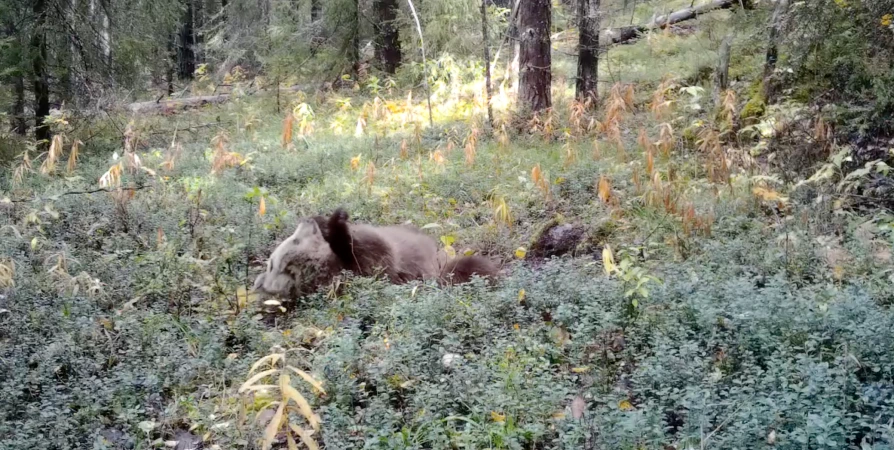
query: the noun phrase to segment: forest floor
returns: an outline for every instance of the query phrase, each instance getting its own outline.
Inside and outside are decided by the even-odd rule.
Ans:
[[[735,123],[748,89],[740,82],[715,115],[710,93],[692,69],[713,66],[723,20],[705,17],[692,33],[665,33],[610,51],[604,65],[604,105],[593,114],[573,104],[570,78],[556,75],[553,113],[523,122],[511,120],[511,85],[496,88],[496,127],[486,126],[481,79],[460,62],[442,61],[432,88],[433,128],[424,95],[366,80],[351,90],[240,97],[222,105],[170,116],[113,117],[89,127],[119,129],[126,142],[108,143],[113,152],[85,151],[71,164],[69,141],[60,156],[34,158],[29,172],[16,160],[2,185],[14,185],[0,199],[0,448],[153,448],[203,441],[205,448],[258,448],[280,399],[295,401],[279,389],[279,370],[290,364],[320,381],[325,394],[292,370],[292,384],[322,421],[312,438],[329,449],[764,448],[890,448],[894,443],[894,327],[891,249],[894,221],[882,211],[857,212],[815,183],[784,182],[764,165],[768,123],[748,129]],[[500,260],[507,275],[497,283],[440,288],[428,283],[396,286],[372,279],[350,278],[338,295],[325,291],[283,308],[271,323],[262,312],[277,305],[261,304],[247,291],[272,248],[293,230],[296,218],[329,212],[343,205],[356,221],[383,224],[412,222],[458,253],[478,252]],[[753,76],[760,55],[741,51],[731,78]],[[263,388],[238,392],[245,381],[272,364]],[[558,48],[555,73],[572,74],[574,69]],[[285,419],[303,430],[309,426],[298,410]],[[557,234],[566,254],[551,259]],[[285,432],[274,435],[278,448],[289,447]]]

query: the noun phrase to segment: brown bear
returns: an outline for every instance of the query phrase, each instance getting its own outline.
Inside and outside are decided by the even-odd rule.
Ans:
[[[255,292],[287,298],[295,298],[307,294],[332,281],[337,274],[344,270],[363,276],[385,275],[392,283],[400,284],[415,280],[436,279],[440,285],[469,282],[474,275],[491,279],[497,275],[499,268],[490,259],[479,256],[466,256],[448,260],[447,255],[439,250],[435,241],[415,227],[404,225],[379,227],[365,224],[349,223],[347,211],[339,207],[328,219],[321,216],[301,220],[293,234],[282,242],[271,254],[265,272],[256,279],[254,286]]]

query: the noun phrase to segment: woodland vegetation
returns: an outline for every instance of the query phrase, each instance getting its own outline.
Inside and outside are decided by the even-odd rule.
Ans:
[[[894,0],[0,0],[0,449],[754,449],[894,449],[894,98]],[[502,262],[501,280],[446,287],[420,282],[397,286],[373,277],[350,276],[299,301],[261,300],[250,289],[271,251],[303,217],[328,213],[345,206],[354,220],[377,224],[413,223],[435,238],[448,255],[480,253]]]

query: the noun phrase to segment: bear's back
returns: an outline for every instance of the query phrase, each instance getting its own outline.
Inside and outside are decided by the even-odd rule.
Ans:
[[[438,250],[437,245],[433,239],[414,227],[402,225],[377,227],[378,234],[390,245],[394,258],[394,264],[397,271],[411,279],[427,279],[436,277],[439,272],[437,257]]]

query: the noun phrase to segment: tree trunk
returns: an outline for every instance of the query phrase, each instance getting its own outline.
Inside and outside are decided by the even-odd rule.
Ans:
[[[195,37],[193,24],[194,14],[193,0],[185,0],[185,11],[181,22],[181,26],[179,34],[178,57],[178,75],[181,80],[189,80],[193,79],[196,66],[194,46],[195,42]]]
[[[485,80],[486,100],[488,123],[492,130],[494,125],[492,108],[491,104],[492,94],[491,65],[490,57],[489,38],[487,16],[486,0],[481,0],[480,10],[482,22],[482,32],[485,66]]]
[[[648,24],[611,29],[605,31],[601,41],[607,45],[623,43],[638,38],[641,34],[651,30],[662,29],[680,22],[697,18],[700,15],[714,10],[731,8],[740,5],[740,0],[713,0],[712,2],[694,7],[684,8],[666,15],[657,16],[651,21]]]
[[[311,0],[311,5],[310,9],[311,21],[316,23],[321,17],[321,13],[322,9],[321,5],[320,0]]]
[[[101,17],[100,21],[101,25],[100,34],[100,44],[102,51],[104,63],[111,64],[111,47],[110,24],[110,19],[107,8],[108,4],[100,0],[100,13]]]
[[[13,81],[14,101],[11,107],[11,131],[21,136],[27,135],[27,122],[25,116],[25,85],[22,73],[18,72],[13,75]]]
[[[349,52],[350,60],[352,64],[352,72],[355,77],[359,76],[360,68],[360,0],[355,0],[354,5],[354,11],[352,23],[352,33]]]
[[[578,61],[576,87],[576,100],[583,103],[590,101],[592,106],[596,106],[598,99],[599,25],[599,12],[601,0],[578,0],[578,26],[579,30]]]
[[[789,0],[778,0],[772,16],[768,44],[763,71],[763,94],[766,104],[771,103],[775,89],[773,77],[776,67],[778,59],[778,39],[784,16],[788,9],[789,4]]]
[[[529,112],[537,112],[551,107],[551,47],[550,43],[551,7],[550,0],[522,0],[519,5],[520,58],[519,63],[519,88],[518,97],[520,106]]]
[[[204,45],[204,37],[205,15],[204,0],[195,0],[194,8],[193,27],[194,36],[196,61],[199,63],[205,62]]]
[[[176,37],[172,34],[168,41],[167,48],[167,68],[165,76],[167,95],[169,96],[174,93],[174,77],[175,69],[178,64],[178,58],[176,48]]]
[[[49,83],[47,69],[47,47],[45,35],[46,31],[44,25],[46,21],[46,0],[33,0],[32,9],[35,20],[34,28],[30,43],[31,51],[32,79],[34,88],[35,102],[34,110],[35,118],[35,139],[39,142],[44,141],[43,146],[50,140],[50,130],[45,124],[45,119],[49,114],[50,110],[49,93]]]
[[[718,64],[715,69],[714,78],[714,87],[713,96],[715,107],[719,107],[722,100],[723,93],[729,86],[729,67],[731,47],[732,35],[727,35],[723,40],[720,48]]]
[[[395,23],[397,16],[397,4],[396,0],[375,0],[373,4],[377,22],[376,27],[376,44],[375,48],[376,58],[380,69],[389,74],[394,74],[401,63],[401,51],[399,37],[399,31]]]

